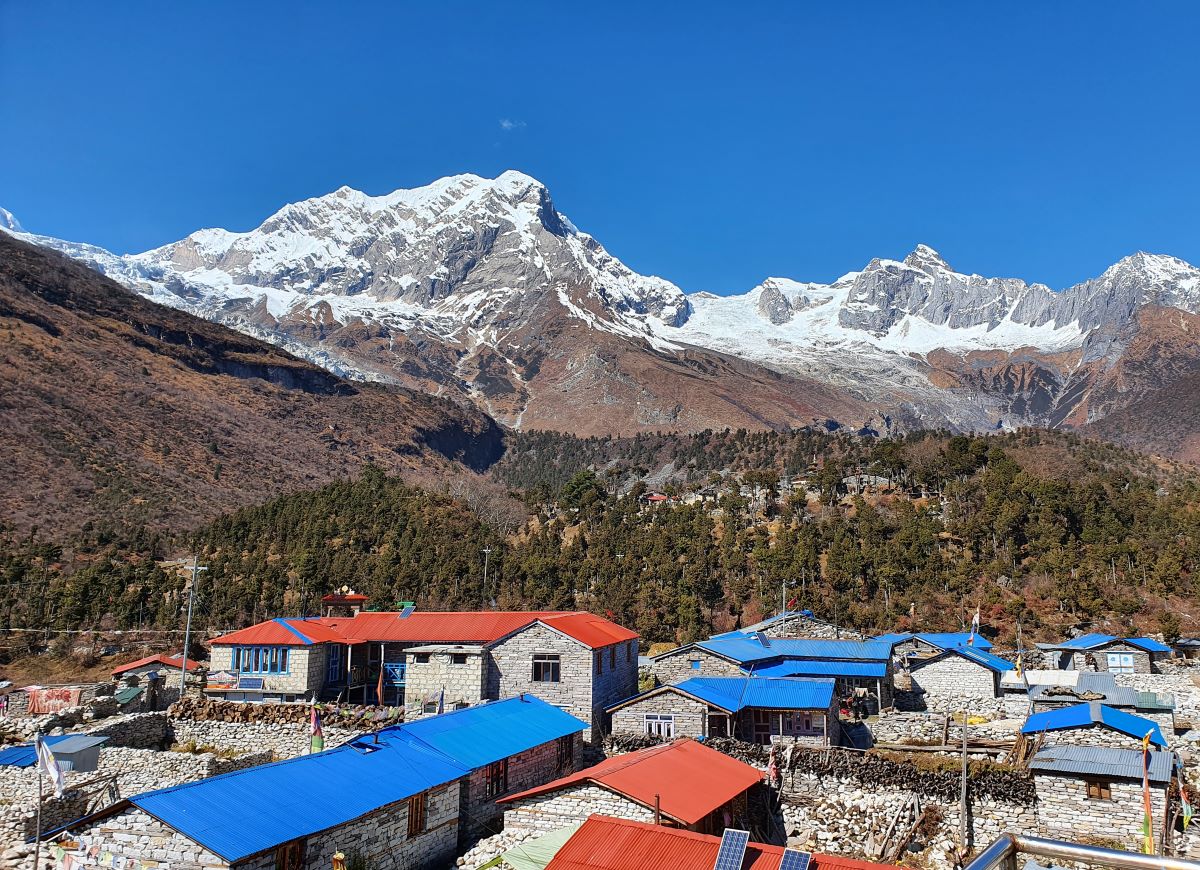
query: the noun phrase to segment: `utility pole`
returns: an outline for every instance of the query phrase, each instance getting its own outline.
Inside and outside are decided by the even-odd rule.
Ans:
[[[180,699],[184,697],[186,690],[186,678],[188,662],[188,657],[195,588],[198,571],[207,570],[207,566],[198,566],[198,554],[194,554],[191,566],[191,576],[188,593],[188,605],[182,659],[182,664],[180,686]]]
[[[482,551],[485,557],[483,579],[484,594],[487,595],[488,589],[488,563],[490,552],[492,551],[490,547],[485,547]]]

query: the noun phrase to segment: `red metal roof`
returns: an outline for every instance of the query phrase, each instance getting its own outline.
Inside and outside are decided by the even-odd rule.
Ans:
[[[397,612],[363,612],[351,617],[271,620],[213,639],[212,644],[302,645],[327,641],[338,643],[379,642],[430,643],[438,642],[490,643],[534,623],[540,621],[592,648],[635,639],[638,634],[596,615],[584,612],[536,611],[500,612],[415,612],[404,618]]]
[[[146,665],[158,664],[180,670],[183,666],[183,657],[173,657],[162,654],[156,654],[120,666],[111,672],[115,676]],[[189,670],[195,670],[196,663],[193,661],[189,663]]]
[[[592,814],[560,849],[547,866],[545,870],[627,870],[635,867],[639,870],[709,870],[713,867],[722,838],[646,823]],[[751,842],[747,846],[741,870],[778,870],[783,857],[784,847]],[[873,870],[891,866],[814,853],[810,870]]]
[[[597,765],[502,799],[497,803],[505,803],[585,783],[595,783],[647,806],[653,806],[657,794],[663,814],[686,825],[697,823],[763,778],[762,771],[688,738],[681,738],[671,743],[609,758]]]

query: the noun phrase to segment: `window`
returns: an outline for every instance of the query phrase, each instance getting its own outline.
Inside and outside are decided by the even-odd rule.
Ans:
[[[558,738],[557,745],[557,769],[560,774],[574,770],[575,740],[575,735],[571,734]]]
[[[425,664],[429,663],[430,659],[430,653],[416,653],[414,655],[415,663],[421,664]]]
[[[689,662],[691,669],[699,671],[701,668],[701,661],[698,659],[694,659]]]
[[[326,683],[335,684],[340,681],[342,674],[341,651],[341,646],[336,644],[332,644],[328,646],[329,651]]]
[[[533,668],[532,681],[537,682],[561,682],[561,671],[560,656],[556,654],[536,653],[533,656]]]
[[[276,850],[275,859],[275,870],[303,870],[305,854],[304,841],[282,845]]]
[[[470,706],[468,702],[464,700],[459,700],[454,702],[453,709],[458,710],[465,709]]]
[[[256,674],[288,674],[289,652],[288,647],[241,647],[234,649],[232,661],[233,668],[241,673]]]
[[[485,776],[485,795],[490,798],[498,797],[508,790],[508,758],[487,765]]]
[[[761,744],[769,744],[771,735],[771,711],[760,709],[754,709],[752,712],[753,734],[753,742]]]
[[[1111,783],[1106,781],[1094,780],[1089,780],[1087,783],[1087,795],[1088,799],[1097,800],[1111,800]]]
[[[644,729],[644,733],[651,736],[663,738],[673,738],[675,734],[674,723],[674,716],[670,714],[645,714]]]
[[[465,665],[468,661],[468,656],[464,653],[453,653],[451,656],[451,663],[455,665]]]
[[[407,836],[411,839],[424,832],[426,825],[426,803],[427,793],[423,792],[409,798],[408,807],[408,827]]]
[[[610,670],[615,670],[616,666],[617,652],[617,648],[614,644],[610,649]]]
[[[627,662],[632,662],[634,659],[634,651],[635,643],[634,641],[630,641],[627,646]]]
[[[1107,653],[1108,672],[1116,674],[1132,674],[1135,672],[1133,655],[1129,653]]]
[[[423,703],[422,709],[424,714],[438,714],[438,701],[427,701]]]
[[[805,711],[785,711],[781,714],[782,720],[780,733],[785,736],[795,736],[815,733],[812,713]]]
[[[595,671],[596,675],[601,675],[603,672],[603,651],[601,650],[595,654]]]

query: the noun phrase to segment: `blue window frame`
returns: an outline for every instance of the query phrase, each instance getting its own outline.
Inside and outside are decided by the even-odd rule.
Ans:
[[[406,662],[389,663],[384,663],[385,679],[388,684],[394,687],[405,687]]]
[[[274,674],[285,675],[289,673],[290,657],[289,648],[285,646],[247,646],[233,648],[232,668],[240,673],[253,674]]]
[[[696,670],[700,670],[701,666],[700,660],[691,660],[690,665],[691,669]]]

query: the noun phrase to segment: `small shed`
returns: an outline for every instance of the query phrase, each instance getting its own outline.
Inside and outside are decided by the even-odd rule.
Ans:
[[[1158,662],[1171,655],[1171,647],[1150,637],[1130,637],[1124,638],[1098,633],[1089,633],[1058,644],[1038,644],[1039,648],[1051,654],[1056,665],[1059,669],[1085,671],[1106,671],[1116,674],[1159,673]]]
[[[1138,748],[1148,733],[1152,745],[1162,749],[1168,748],[1159,724],[1147,718],[1110,707],[1094,701],[1032,714],[1021,728],[1021,733],[1030,736],[1043,735],[1047,743],[1098,746],[1117,748]]]

